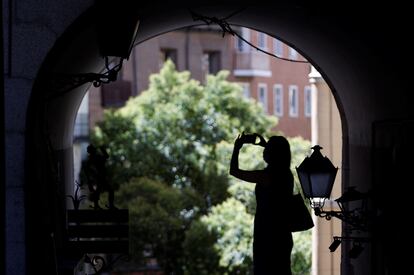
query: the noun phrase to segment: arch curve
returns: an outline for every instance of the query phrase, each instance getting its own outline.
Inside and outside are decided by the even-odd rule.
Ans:
[[[27,124],[28,133],[27,146],[27,167],[28,179],[27,214],[28,258],[35,270],[41,270],[55,260],[47,253],[56,245],[58,251],[63,254],[61,239],[64,233],[65,203],[54,195],[67,193],[66,187],[71,186],[73,179],[72,169],[73,164],[72,145],[73,128],[78,107],[90,84],[86,83],[70,91],[55,96],[58,91],[50,88],[55,86],[54,74],[74,74],[94,72],[101,72],[104,68],[104,60],[99,54],[96,31],[96,7],[91,7],[60,37],[48,55],[37,77],[29,105]],[[316,23],[309,23],[306,14],[301,14],[294,6],[286,5],[282,9],[266,6],[239,7],[223,4],[198,6],[194,4],[193,9],[200,13],[219,17],[228,15],[238,8],[243,10],[229,19],[229,23],[256,29],[278,38],[293,47],[310,61],[320,71],[332,90],[341,114],[344,150],[342,167],[348,167],[348,133],[347,112],[343,102],[347,102],[364,87],[363,82],[355,75],[354,64],[350,64],[346,44],[339,44],[337,40],[331,39],[322,31]],[[198,24],[192,19],[189,7],[179,5],[153,9],[152,6],[137,7],[137,14],[141,21],[136,43],[141,43],[157,35],[181,28]],[[38,248],[45,243],[49,244],[43,253],[39,253]],[[36,214],[39,210],[45,215],[40,223]],[[55,244],[51,243],[49,233],[55,231]],[[345,186],[349,176],[345,168],[343,175]]]

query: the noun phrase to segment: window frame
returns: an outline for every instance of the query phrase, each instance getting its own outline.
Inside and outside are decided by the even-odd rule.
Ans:
[[[178,49],[176,48],[160,48],[159,55],[160,53],[159,64],[159,68],[162,68],[163,64],[169,59],[173,62],[175,66],[178,66]]]
[[[238,53],[239,52],[249,52],[250,50],[250,45],[249,45],[244,41],[239,38],[240,37],[235,37],[235,47]],[[248,28],[242,27],[241,30],[241,38],[242,36],[245,40],[250,42],[250,31]]]
[[[258,83],[257,92],[257,101],[262,105],[265,112],[268,113],[268,87],[267,83]],[[261,93],[260,95],[261,89],[262,88],[263,88],[264,94],[264,102],[262,102],[261,97]]]
[[[273,114],[279,117],[283,117],[284,109],[284,96],[283,85],[281,84],[274,84],[273,87]],[[280,109],[278,112],[277,108],[278,104]],[[279,91],[280,93],[278,94],[277,92]]]
[[[242,88],[242,92],[244,97],[247,98],[251,98],[251,94],[250,83],[248,82],[238,82],[238,83]],[[247,94],[246,92],[247,90]]]
[[[299,115],[299,90],[297,85],[289,85],[289,116],[292,117],[298,117]],[[292,101],[293,97],[296,103],[294,107],[292,107]],[[294,95],[293,92],[293,91],[295,91]]]
[[[289,48],[289,59],[296,60],[298,59],[298,53],[294,48],[290,47]]]
[[[279,57],[283,57],[284,52],[283,43],[283,42],[276,38],[273,38],[273,51],[275,55]]]
[[[257,46],[258,48],[263,50],[267,50],[268,46],[267,48],[267,35],[265,33],[261,32],[257,32]]]
[[[307,117],[311,117],[312,115],[312,91],[311,86],[308,85],[304,87],[304,116]]]
[[[214,50],[215,51],[206,50],[208,51],[203,51],[201,61],[202,67],[202,71],[203,71],[207,74],[211,74],[215,75],[216,74],[221,70],[222,70],[222,53],[223,52]]]

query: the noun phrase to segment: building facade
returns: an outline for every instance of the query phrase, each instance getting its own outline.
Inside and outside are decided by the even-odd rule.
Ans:
[[[310,64],[285,61],[265,54],[260,52],[238,38],[232,39],[233,45],[233,67],[228,69],[232,72],[232,80],[241,83],[247,96],[255,98],[264,108],[267,113],[278,117],[278,124],[275,129],[290,137],[297,136],[301,136],[309,141],[311,137],[311,91],[309,83],[308,75],[310,68]],[[306,61],[298,52],[281,41],[266,34],[245,28],[241,28],[240,32],[242,37],[249,41],[260,49],[273,54],[279,57],[290,59],[294,61]]]
[[[129,97],[138,95],[148,88],[150,74],[158,73],[166,59],[172,59],[178,71],[189,70],[192,78],[204,82],[207,75],[216,73],[221,70],[226,70],[230,71],[229,80],[241,84],[244,96],[253,98],[260,103],[268,114],[276,116],[278,120],[275,130],[288,137],[301,136],[307,140],[311,140],[311,116],[312,112],[311,95],[311,88],[308,77],[311,64],[285,61],[260,52],[236,36],[225,35],[216,27],[207,27],[203,26],[183,29],[158,36],[137,45],[133,48],[129,60],[125,61],[116,81],[97,88],[92,86],[86,95],[76,118],[74,141],[74,175],[77,180],[80,170],[81,158],[86,156],[85,150],[88,139],[89,133],[86,129],[93,129],[97,122],[103,120],[103,112],[105,108],[115,108],[123,106]],[[282,58],[290,59],[294,61],[306,61],[298,52],[281,41],[263,33],[247,28],[241,27],[236,29],[237,33],[256,47]]]
[[[117,81],[98,88],[91,87],[88,94],[89,122],[91,128],[102,119],[104,108],[123,106],[130,96],[136,96],[147,89],[150,75],[158,72],[165,60],[170,59],[174,62],[178,70],[187,70],[191,72],[191,77],[203,83],[207,74],[214,74],[221,70],[226,70],[230,72],[229,80],[240,83],[243,87],[244,95],[255,99],[262,105],[268,114],[278,117],[278,125],[274,128],[287,136],[301,136],[309,141],[311,137],[311,91],[308,76],[310,68],[309,63],[297,63],[281,60],[258,51],[237,37],[227,35],[223,37],[221,32],[216,28],[205,28],[197,27],[167,33],[144,42],[136,46],[132,51],[130,59],[125,63]],[[292,48],[277,39],[260,32],[245,28],[236,29],[243,38],[259,48],[283,58],[287,58],[297,61],[306,61],[303,57]]]

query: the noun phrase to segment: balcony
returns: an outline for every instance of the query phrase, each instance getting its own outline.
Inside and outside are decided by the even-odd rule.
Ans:
[[[270,60],[269,56],[263,53],[259,52],[252,50],[254,51],[242,52],[236,52],[234,60],[235,64],[235,68],[233,72],[235,77],[271,77],[272,73],[270,69]]]

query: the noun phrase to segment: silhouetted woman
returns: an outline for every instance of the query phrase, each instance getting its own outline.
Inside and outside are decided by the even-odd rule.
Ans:
[[[266,142],[263,137],[257,134],[247,135],[243,134],[236,139],[232,156],[230,168],[230,174],[242,180],[256,184],[255,191],[257,207],[254,222],[253,255],[254,275],[291,275],[290,260],[293,243],[291,233],[286,222],[286,207],[293,194],[293,176],[290,170],[291,155],[289,142],[282,136],[273,136]],[[267,164],[266,169],[249,171],[239,169],[238,158],[240,148],[247,143],[264,146],[263,158]],[[254,142],[258,137],[259,143]]]

